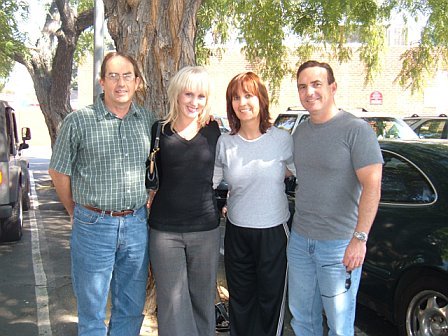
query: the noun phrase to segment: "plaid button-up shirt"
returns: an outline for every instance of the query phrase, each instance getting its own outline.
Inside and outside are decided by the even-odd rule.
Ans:
[[[69,114],[64,120],[55,144],[50,163],[50,168],[71,177],[71,185],[74,202],[84,205],[89,205],[105,210],[119,211],[123,209],[137,209],[146,203],[147,195],[145,184],[145,165],[150,149],[150,132],[153,119],[150,112],[132,102],[129,113],[121,120],[108,111],[103,102],[102,94],[94,104]]]

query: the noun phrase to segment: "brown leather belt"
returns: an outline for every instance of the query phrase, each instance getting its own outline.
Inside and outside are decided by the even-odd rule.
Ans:
[[[120,217],[129,215],[134,213],[134,210],[130,209],[123,210],[119,211],[103,210],[98,208],[87,205],[82,205],[87,209],[95,212],[102,213],[115,217],[116,216]]]

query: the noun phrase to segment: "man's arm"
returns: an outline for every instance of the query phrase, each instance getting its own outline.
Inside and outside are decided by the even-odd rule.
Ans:
[[[381,193],[382,164],[374,164],[358,169],[356,172],[358,179],[361,183],[362,189],[359,205],[358,214],[358,222],[355,231],[369,233],[377,212],[379,202]],[[366,253],[366,242],[365,242],[353,237],[350,242],[346,250],[343,261],[343,262],[349,272],[350,271],[358,267],[362,266]]]
[[[74,208],[74,204],[72,196],[71,185],[71,177],[67,175],[58,172],[52,169],[49,169],[49,173],[56,189],[57,194],[61,202],[64,206],[72,219],[73,216]]]

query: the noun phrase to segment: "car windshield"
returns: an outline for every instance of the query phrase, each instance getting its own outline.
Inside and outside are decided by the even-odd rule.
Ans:
[[[403,121],[399,119],[392,117],[360,117],[368,122],[377,134],[378,139],[418,139],[417,134]]]

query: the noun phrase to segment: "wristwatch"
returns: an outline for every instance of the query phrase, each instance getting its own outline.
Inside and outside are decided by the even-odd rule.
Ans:
[[[362,241],[367,242],[368,238],[368,234],[365,232],[360,232],[356,231],[353,233],[353,237],[354,237],[359,240]]]

